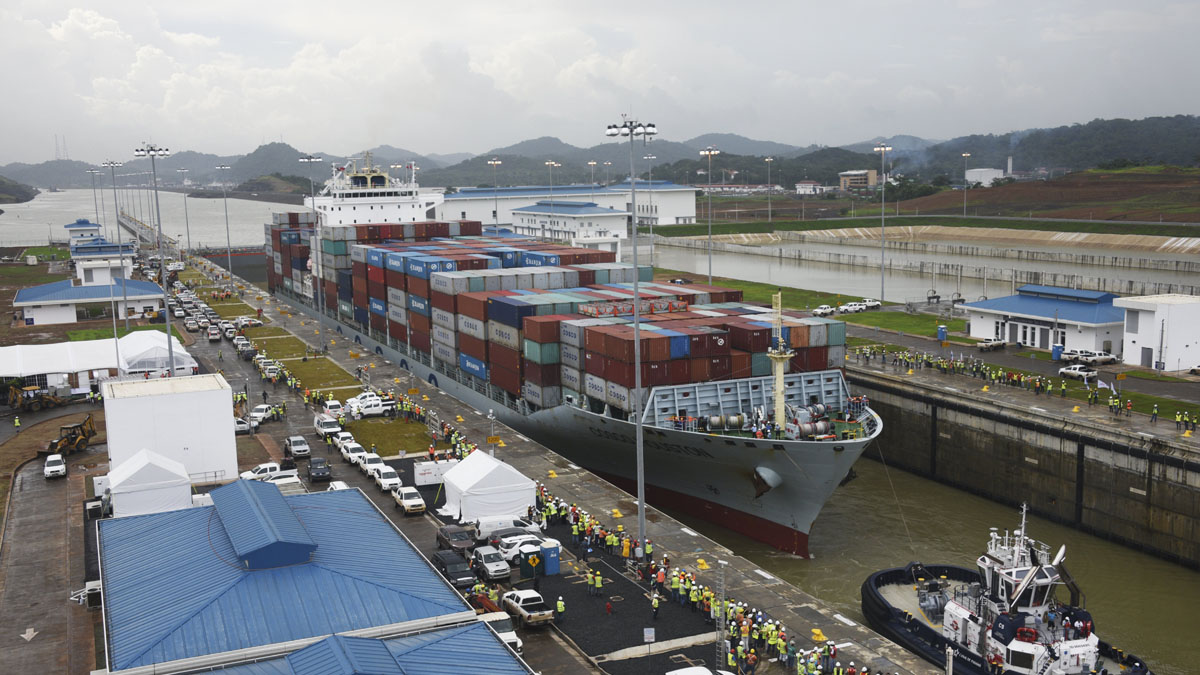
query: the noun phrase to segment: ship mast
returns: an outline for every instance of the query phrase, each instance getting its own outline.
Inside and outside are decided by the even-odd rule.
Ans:
[[[774,421],[779,429],[786,431],[787,424],[784,377],[787,364],[793,355],[792,351],[784,342],[782,335],[782,295],[780,291],[771,296],[774,313],[771,344],[768,355],[772,362],[774,379],[773,386],[774,412]]]

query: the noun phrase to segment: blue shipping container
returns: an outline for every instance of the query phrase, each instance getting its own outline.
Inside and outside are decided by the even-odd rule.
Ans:
[[[459,354],[459,365],[462,370],[473,376],[483,380],[487,380],[487,364],[479,359],[470,356],[466,354]]]
[[[386,316],[387,314],[387,304],[385,300],[373,298],[369,298],[369,311],[374,314]]]
[[[501,296],[488,299],[488,319],[497,321],[519,329],[522,327],[523,317],[532,316],[536,314],[537,306],[529,304],[517,296]]]
[[[781,327],[781,336],[782,340],[785,345],[790,345],[790,327],[786,324]],[[773,330],[774,326],[772,323],[756,321],[751,321],[750,324],[757,327],[765,327]]]
[[[362,324],[367,324],[369,321],[369,313],[367,309],[361,308],[356,306],[354,309],[354,318],[357,323]]]
[[[665,329],[660,331],[660,333],[669,337],[669,343],[670,357],[672,360],[686,358],[690,357],[690,338],[686,335],[674,330]]]
[[[367,264],[376,267],[384,268],[384,258],[385,250],[378,248],[372,248],[367,250]]]
[[[426,298],[409,294],[408,297],[408,306],[413,311],[424,316],[430,316],[430,310],[428,302]]]

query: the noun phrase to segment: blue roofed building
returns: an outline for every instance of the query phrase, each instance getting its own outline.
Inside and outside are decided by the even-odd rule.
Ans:
[[[284,496],[271,484],[239,480],[210,492],[214,505],[99,521],[98,529],[106,652],[110,672],[136,671],[173,661],[180,665],[202,662],[210,666],[285,656],[331,635],[386,638],[474,621],[475,613],[360,491],[348,490]]]
[[[594,202],[582,201],[542,200],[532,205],[512,209],[513,222],[511,228],[514,233],[573,246],[614,252],[620,260],[621,243],[627,236],[628,212],[609,207],[601,207]]]
[[[593,203],[601,208],[624,212],[627,219],[632,211],[631,187],[636,188],[638,224],[651,226],[694,223],[696,216],[696,188],[663,180],[650,181],[638,179],[633,187],[628,180],[609,185],[595,184],[546,185],[493,187],[465,187],[445,196],[444,202],[436,207],[437,218],[441,220],[471,219],[481,221],[485,225],[516,225],[514,210],[535,205],[542,201]],[[499,181],[504,178],[502,165],[498,174]],[[647,168],[643,164],[639,170]]]
[[[1046,349],[1057,343],[1069,350],[1083,349],[1121,354],[1124,312],[1113,304],[1116,294],[1030,284],[1019,287],[1014,295],[963,304],[968,315],[970,336],[982,340],[1002,339],[1009,343]]]
[[[115,279],[130,278],[137,249],[136,242],[113,243],[105,239],[100,225],[84,219],[79,219],[65,226],[70,236],[69,243],[71,258],[74,262],[76,275],[82,285],[102,285],[111,284]]]
[[[80,306],[95,304],[115,305],[118,316],[128,315],[131,319],[151,316],[163,307],[162,287],[150,282],[117,278],[105,284],[82,284],[79,279],[69,279],[21,289],[15,295],[12,303],[13,309],[21,312],[25,325],[41,325],[73,323],[78,320]]]

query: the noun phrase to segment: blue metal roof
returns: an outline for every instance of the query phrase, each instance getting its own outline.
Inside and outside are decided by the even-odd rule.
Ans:
[[[1114,294],[1035,285],[1027,285],[1019,288],[1017,295],[996,298],[964,304],[966,308],[987,310],[993,313],[1025,316],[1072,323],[1093,325],[1118,323],[1124,320],[1124,309],[1113,306]]]
[[[72,258],[103,257],[119,257],[123,255],[131,257],[136,254],[136,242],[123,242],[119,244],[108,241],[101,236],[88,238],[81,243],[73,243],[69,246]]]
[[[692,186],[677,184],[669,180],[658,180],[650,181],[639,179],[636,182],[636,190],[640,191],[651,190],[689,190],[696,191],[699,189]],[[630,182],[628,180],[610,185],[609,189],[615,191],[627,192],[630,188]]]
[[[556,200],[540,200],[534,205],[511,209],[515,213],[527,213],[553,215],[569,215],[573,216],[586,215],[628,215],[627,211],[619,211],[615,209],[599,207],[593,202],[562,201]]]
[[[126,295],[132,299],[162,296],[162,288],[155,283],[133,280],[126,280],[118,278],[110,285],[88,285],[74,286],[72,280],[64,280],[18,290],[13,301],[14,306],[21,304],[52,304],[57,303],[110,301],[114,298],[121,299]],[[121,289],[124,283],[126,293]]]
[[[317,546],[275,485],[257,481],[240,480],[213,490],[210,494],[222,524],[241,563],[248,569],[262,569],[297,564],[307,561]]]
[[[100,224],[90,222],[87,218],[81,218],[72,223],[63,226],[68,229],[85,228],[101,228]]]
[[[238,649],[471,611],[464,602],[358,490],[298,494],[284,499],[317,546],[309,562],[273,569],[247,570],[241,566],[221,513],[213,506],[100,521],[100,552],[110,669],[117,670]]]
[[[341,636],[335,635],[288,655],[286,659],[293,675],[405,675],[403,670],[382,640]]]
[[[402,673],[406,675],[443,675],[447,673],[458,675],[526,675],[530,672],[484,624],[475,622],[466,625],[384,640],[357,638],[332,637],[295,652],[287,657],[228,667],[217,671],[231,675],[341,675],[349,673]],[[345,671],[345,663],[333,648],[320,646],[335,640],[358,651],[354,654],[364,666],[368,663],[364,642],[383,644],[398,670]],[[377,668],[387,667],[387,661],[374,662],[382,654],[372,650],[370,657]],[[297,667],[306,667],[325,664],[326,670],[301,670]]]

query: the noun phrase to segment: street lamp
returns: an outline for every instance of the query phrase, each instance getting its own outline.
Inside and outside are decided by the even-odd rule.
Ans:
[[[220,165],[214,168],[220,172],[226,172],[222,177],[222,190],[224,206],[225,225],[227,234],[227,271],[229,275],[230,283],[232,286],[232,270],[231,247],[231,240],[228,213],[227,190],[227,182],[228,172],[232,168],[228,165]]]
[[[166,257],[163,245],[161,210],[159,201],[156,168],[156,158],[165,158],[170,156],[169,150],[147,143],[143,143],[142,147],[134,149],[134,155],[138,157],[147,157],[151,159],[154,196],[155,214],[157,222],[157,238],[159,261],[159,280],[163,293],[163,309],[164,325],[168,350],[168,377],[174,377],[175,364],[173,353],[171,318],[168,303],[166,276]]]
[[[963,216],[966,217],[967,213],[967,190],[968,186],[967,171],[967,158],[969,158],[972,154],[964,152],[962,156],[964,160],[964,172],[963,195]]]
[[[590,182],[591,190],[591,200],[594,204],[595,169],[597,162],[593,160],[586,162],[590,168],[591,172],[591,178]]]
[[[886,152],[893,150],[891,146],[881,143],[873,148],[874,152],[879,152],[881,156],[881,166],[879,187],[881,199],[881,286],[879,301],[884,301],[884,284],[885,270],[884,266],[885,254],[885,225],[886,211],[885,207],[886,183],[886,177],[884,173]]]
[[[119,370],[120,359],[119,342],[117,332],[116,316],[117,312],[117,306],[115,300],[115,295],[112,291],[112,288],[115,283],[110,274],[109,284],[110,292],[110,300],[112,311],[112,318],[114,345],[117,364]],[[96,197],[97,193],[95,184],[96,176],[101,174],[101,171],[94,169],[90,169],[86,171],[91,175],[94,201],[94,205],[96,208],[97,224],[99,224],[99,208],[96,202]],[[123,279],[122,286],[124,286]]]
[[[605,178],[606,180],[605,183],[607,187],[610,183],[609,173],[612,162],[610,161],[606,161],[602,163],[605,167]]]
[[[487,164],[491,166],[493,170],[493,182],[494,210],[493,214],[494,220],[494,227],[498,230],[498,166],[502,165],[502,160],[495,157],[487,161]]]
[[[708,162],[708,169],[706,177],[710,184],[705,191],[707,200],[708,222],[707,246],[708,252],[708,284],[712,285],[712,208],[711,197],[712,157],[721,153],[718,149],[711,145],[699,151],[700,155],[707,158]]]
[[[645,146],[657,132],[657,127],[652,123],[643,123],[631,120],[623,115],[622,123],[608,126],[605,133],[607,137],[629,138],[630,189],[631,195],[633,263],[635,269],[633,286],[634,330],[634,345],[640,345],[640,295],[637,240],[638,234],[636,215],[636,185],[634,167],[633,145],[636,137],[641,137]],[[646,501],[645,488],[644,443],[642,428],[642,408],[641,393],[642,381],[640,348],[634,348],[634,381],[633,412],[635,424],[638,506],[638,552],[644,554],[646,541],[645,520]],[[640,560],[644,561],[643,556],[638,556]]]
[[[767,192],[768,200],[768,221],[770,224],[773,220],[772,215],[771,192],[773,191],[773,186],[771,183],[771,168],[774,158],[772,157],[767,157],[764,161],[766,161],[768,173]]]
[[[554,210],[553,194],[554,192],[553,168],[560,167],[563,165],[552,160],[548,160],[543,163],[549,168],[550,185],[549,206],[550,213],[548,218],[553,218]],[[542,221],[542,229],[541,238],[544,242],[546,239],[546,221]]]
[[[313,263],[314,278],[313,276],[315,310],[319,311],[320,321],[324,322],[326,311],[323,289],[323,270],[319,262],[320,254],[309,256]],[[314,228],[319,227],[315,198],[315,183],[309,171],[311,203],[314,219]],[[298,162],[306,164],[312,164],[324,162],[323,158],[309,154],[298,158]]]
[[[96,217],[96,224],[99,225],[100,221],[97,195],[95,181],[96,175],[102,173],[98,170],[94,169],[89,169],[86,171],[91,177],[92,188],[93,192],[94,206]]]
[[[114,194],[114,203],[117,217],[116,228],[117,240],[121,272],[123,300],[123,307],[122,312],[124,316],[125,326],[127,332],[129,328],[128,307],[126,281],[126,273],[124,265],[124,248],[122,242],[122,238],[120,212],[120,208],[117,204],[118,196],[115,180],[115,168],[124,166],[121,162],[111,161],[102,162],[101,166],[109,168],[112,181],[112,185]]]
[[[185,213],[185,229],[187,240],[187,249],[190,253],[192,249],[190,238],[190,223],[188,213],[187,200],[186,175],[190,170],[186,168],[176,169],[176,171],[181,174],[183,178],[184,186],[183,201]]]
[[[653,267],[654,255],[654,238],[653,227],[656,221],[655,215],[653,211],[653,161],[657,159],[656,155],[648,154],[642,157],[648,162],[648,223],[650,230],[650,252],[651,264]]]

